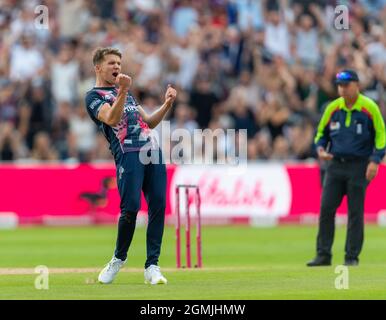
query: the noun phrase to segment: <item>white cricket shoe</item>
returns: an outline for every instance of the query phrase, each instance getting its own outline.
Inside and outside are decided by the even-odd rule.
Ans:
[[[98,277],[98,281],[101,283],[106,284],[112,283],[114,279],[119,271],[127,260],[123,261],[119,259],[114,256],[112,259],[100,273]]]
[[[145,284],[149,284],[153,285],[160,284],[167,284],[167,279],[162,275],[160,271],[160,267],[156,265],[151,265],[147,268],[146,268],[144,272]]]

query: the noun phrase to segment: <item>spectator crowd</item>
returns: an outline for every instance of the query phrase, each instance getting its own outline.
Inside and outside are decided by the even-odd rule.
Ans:
[[[135,81],[131,92],[149,113],[162,103],[167,84],[173,84],[178,90],[177,102],[168,116],[171,129],[182,128],[192,132],[196,129],[247,129],[247,157],[249,161],[264,160],[304,160],[314,157],[313,140],[316,125],[326,104],[338,96],[333,81],[334,75],[343,68],[355,68],[360,75],[362,92],[378,102],[385,116],[384,104],[386,80],[386,0],[363,0],[341,1],[335,0],[172,0],[1,0],[0,5],[0,161],[103,161],[112,159],[102,135],[87,114],[84,103],[85,93],[95,85],[92,53],[96,47],[112,46],[120,49],[123,53],[122,72],[129,74]],[[334,12],[337,5],[344,5],[348,10],[348,28],[341,29],[337,20],[343,11]],[[39,5],[46,5],[48,16],[40,19]],[[225,143],[220,148],[233,148]]]

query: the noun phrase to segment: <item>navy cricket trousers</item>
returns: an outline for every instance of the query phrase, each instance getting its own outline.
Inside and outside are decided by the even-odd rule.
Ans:
[[[368,159],[363,159],[348,161],[342,161],[342,159],[335,158],[328,164],[324,180],[321,204],[321,210],[319,220],[319,229],[317,239],[317,252],[319,256],[332,257],[331,249],[333,244],[335,229],[335,219],[336,211],[342,201],[344,195],[347,195],[348,213],[348,217],[347,232],[345,248],[345,259],[358,259],[360,253],[364,242],[364,209],[366,190],[369,183],[366,179],[366,172],[368,163]]]
[[[162,153],[160,149],[155,150],[127,152],[117,156],[115,160],[116,164],[118,188],[121,200],[120,205],[121,213],[118,224],[118,232],[115,253],[115,257],[125,261],[134,234],[136,222],[137,214],[140,208],[141,194],[142,190],[148,205],[148,222],[146,239],[147,257],[145,264],[145,268],[153,264],[157,265],[160,254],[164,227],[166,199],[166,167],[162,158]]]

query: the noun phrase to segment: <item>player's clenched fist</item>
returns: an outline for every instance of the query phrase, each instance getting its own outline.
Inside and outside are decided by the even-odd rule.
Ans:
[[[132,78],[129,76],[121,73],[121,74],[118,75],[116,79],[116,83],[119,87],[119,88],[123,90],[128,91],[132,84]]]
[[[177,92],[169,83],[165,96],[166,103],[171,104],[175,101],[177,94]]]

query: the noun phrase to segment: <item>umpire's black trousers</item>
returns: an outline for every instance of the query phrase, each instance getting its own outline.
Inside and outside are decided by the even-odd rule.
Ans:
[[[334,158],[327,167],[323,183],[323,187],[321,205],[321,210],[319,220],[319,230],[317,238],[317,252],[319,256],[332,257],[331,248],[334,240],[335,222],[335,217],[336,211],[345,195],[347,195],[348,211],[348,219],[345,249],[345,259],[357,259],[361,251],[364,237],[364,206],[366,189],[368,184],[366,177],[366,171],[368,163],[368,159],[352,159]]]

